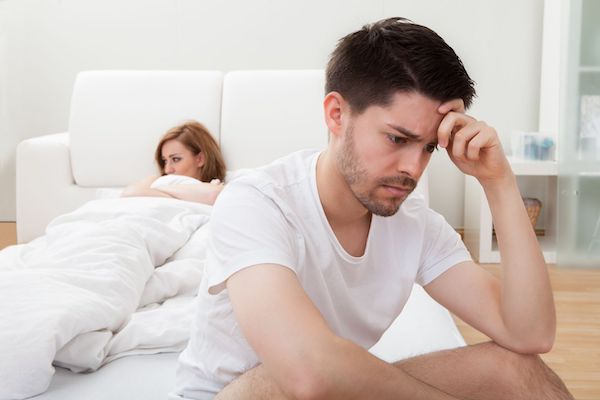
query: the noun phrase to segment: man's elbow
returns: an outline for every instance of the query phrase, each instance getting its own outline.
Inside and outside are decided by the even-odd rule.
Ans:
[[[531,335],[525,339],[520,341],[516,342],[512,350],[518,353],[523,354],[530,355],[547,353],[551,351],[553,347],[555,339],[555,335],[554,332],[550,333],[540,335]]]
[[[547,335],[547,337],[541,338],[534,344],[530,346],[531,354],[543,354],[547,353],[551,351],[554,345],[555,339],[555,335],[554,334],[550,335]]]
[[[328,386],[329,386],[323,377],[319,375],[305,370],[304,372],[296,375],[294,382],[290,382],[284,390],[291,398],[299,400],[322,400],[331,398]]]
[[[318,400],[336,398],[336,392],[340,389],[334,387],[334,383],[342,380],[335,376],[336,368],[327,368],[326,366],[332,366],[330,358],[326,354],[322,353],[321,354],[305,355],[305,357],[293,366],[288,366],[288,369],[283,373],[284,379],[279,382],[281,389],[291,398],[301,400]]]

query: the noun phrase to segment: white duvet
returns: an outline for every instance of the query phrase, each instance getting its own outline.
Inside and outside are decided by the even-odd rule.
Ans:
[[[207,221],[211,206],[164,198],[118,198],[91,201],[72,213],[56,218],[47,228],[46,235],[28,244],[10,247],[0,253],[0,399],[21,399],[46,391],[54,373],[53,363],[79,372],[98,369],[102,364],[124,355],[182,350],[188,340],[191,300],[198,286],[203,270],[206,228],[202,228]]]

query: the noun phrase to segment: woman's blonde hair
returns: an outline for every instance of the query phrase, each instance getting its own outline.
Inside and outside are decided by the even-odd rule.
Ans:
[[[162,150],[163,146],[167,141],[176,140],[185,145],[195,156],[203,151],[205,161],[200,173],[200,180],[204,182],[209,182],[213,179],[218,179],[224,182],[226,171],[226,166],[219,146],[207,129],[200,123],[196,121],[188,121],[169,130],[161,139],[156,149],[155,155],[155,159],[159,167],[161,175],[165,175],[165,161],[162,156]]]

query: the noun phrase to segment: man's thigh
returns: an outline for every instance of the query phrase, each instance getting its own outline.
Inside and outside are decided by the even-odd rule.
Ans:
[[[478,400],[525,399],[572,399],[561,381],[541,360],[538,356],[528,356],[516,354],[490,342],[476,345],[426,354],[397,362],[394,365],[413,377],[456,397],[462,399]],[[247,372],[227,386],[215,399],[222,400],[287,399],[261,365]]]
[[[524,399],[573,399],[564,384],[554,372],[544,364],[540,357],[536,355],[523,355],[508,350],[492,342],[488,342],[469,346],[426,354],[397,362],[393,364],[415,378],[431,385],[460,399],[487,400],[509,399],[513,400]]]

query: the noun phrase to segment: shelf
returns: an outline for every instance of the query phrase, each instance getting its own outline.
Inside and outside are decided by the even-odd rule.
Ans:
[[[543,161],[525,160],[521,160],[509,158],[510,165],[515,175],[542,176],[556,176],[558,173],[558,167],[556,161]]]
[[[582,73],[600,73],[600,66],[580,66],[579,68],[579,72]]]
[[[600,161],[592,161],[572,160],[572,161],[561,164],[561,170],[560,172],[561,176],[600,176]]]

